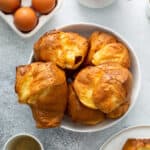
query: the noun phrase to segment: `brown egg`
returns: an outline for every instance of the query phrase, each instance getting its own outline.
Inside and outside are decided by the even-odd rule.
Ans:
[[[27,7],[24,7],[20,8],[15,12],[14,17],[14,22],[17,28],[22,31],[24,32],[28,32],[32,30],[37,24],[38,19],[36,14],[34,10],[31,8]]]
[[[52,10],[55,6],[56,4],[56,0],[32,0],[32,6],[35,10],[39,12],[39,13],[46,14],[52,11]]]
[[[20,7],[21,1],[22,0],[0,0],[0,10],[1,10],[6,13],[13,13],[16,9]]]

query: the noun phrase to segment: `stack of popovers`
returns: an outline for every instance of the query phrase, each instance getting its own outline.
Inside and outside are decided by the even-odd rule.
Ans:
[[[58,113],[58,109],[55,109],[60,107],[61,103],[56,102],[64,99],[65,92],[68,91],[68,96],[65,97],[67,103],[63,108],[63,114],[67,107],[67,113],[73,121],[84,124],[89,125],[94,125],[98,123],[102,122],[107,118],[118,118],[122,116],[128,109],[130,102],[130,94],[132,83],[132,76],[129,70],[130,68],[130,58],[128,50],[125,46],[117,40],[117,38],[107,33],[97,31],[92,34],[89,40],[82,36],[76,33],[68,32],[57,31],[53,31],[45,34],[35,43],[34,48],[34,53],[35,61],[40,61],[39,63],[44,66],[50,63],[57,65],[62,72],[66,73],[66,82],[62,87],[62,92],[53,92],[54,95],[50,94],[52,90],[48,90],[46,93],[44,88],[41,90],[39,86],[40,95],[37,96],[36,92],[31,95],[29,94],[30,88],[28,92],[27,102],[31,97],[29,96],[34,96],[34,104],[37,111],[36,116],[34,112],[33,114],[36,119],[40,121],[42,125],[37,127],[52,127],[57,126],[60,124],[62,117],[58,123],[53,126],[49,124],[56,119]],[[50,75],[43,79],[44,74],[47,74],[47,70],[51,71],[51,69],[46,70],[42,70],[43,73],[38,80],[35,80],[37,87],[41,82],[41,80],[44,81],[45,87],[49,89],[53,88],[55,84],[48,84],[52,80],[57,81],[53,72],[53,76]],[[16,85],[24,81],[24,77],[20,77],[20,78],[16,80]],[[39,76],[40,71],[35,73],[30,74],[30,77],[35,76]],[[38,105],[40,100],[42,104],[42,116],[40,111],[38,111],[41,106]],[[50,121],[45,126],[44,123],[45,118]],[[21,92],[27,94],[24,87]],[[21,90],[16,88],[16,92],[19,93]],[[31,85],[33,89],[33,84],[30,84],[30,79],[28,85]],[[40,70],[37,65],[35,70]],[[68,89],[64,91],[66,89],[66,84],[68,84]],[[53,101],[50,100],[53,95]],[[26,72],[30,72],[30,70],[26,70]],[[17,82],[17,80],[21,80],[21,82]],[[55,117],[51,114],[55,113]],[[26,65],[31,67],[32,65]],[[59,75],[56,76],[59,78]],[[59,84],[56,86],[59,87]]]

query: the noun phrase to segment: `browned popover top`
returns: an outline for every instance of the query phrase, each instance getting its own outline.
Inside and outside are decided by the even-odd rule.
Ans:
[[[87,63],[90,64],[95,65],[99,65],[103,63],[111,62],[115,62],[123,66],[124,67],[129,68],[130,66],[130,58],[128,50],[125,45],[120,42],[112,35],[108,33],[100,32],[97,31],[93,33],[92,34],[90,38],[89,43],[90,47],[89,52],[87,59]]]
[[[104,113],[103,113],[99,110],[94,110],[87,107],[82,104],[79,100],[75,92],[72,84],[69,85],[69,89],[68,106],[68,113],[71,118],[74,122],[76,122],[87,125],[94,125],[104,121],[105,120],[105,116]]]
[[[35,43],[34,48],[34,55],[36,60],[39,61],[43,61],[48,62],[46,61],[51,61],[55,63],[59,66],[64,69],[74,69],[78,68],[83,61],[87,53],[88,47],[88,42],[86,38],[76,33],[70,32],[55,31],[51,32],[48,32],[45,34]]]
[[[45,63],[40,62],[36,62],[31,64],[17,67],[16,78],[16,85],[15,87],[17,95],[18,93],[19,102],[22,103],[28,104],[31,108],[33,113],[34,118],[36,121],[37,127],[42,128],[55,127],[59,125],[62,119],[66,107],[67,99],[67,86],[66,79],[64,71],[58,68],[55,64],[51,62]]]
[[[103,112],[105,113],[109,113],[114,110],[122,104],[127,99],[130,92],[131,84],[132,80],[132,76],[128,69],[127,69],[116,63],[105,63],[98,66],[93,66],[87,67],[81,70],[77,75],[74,81],[74,87],[75,91],[81,102],[83,104],[88,107],[95,109],[99,109]]]

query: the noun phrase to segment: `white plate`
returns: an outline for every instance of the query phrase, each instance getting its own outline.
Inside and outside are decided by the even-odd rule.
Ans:
[[[106,142],[100,149],[101,150],[122,150],[123,145],[124,145],[127,140],[127,139],[132,138],[150,138],[150,126],[135,126],[137,127],[133,127],[125,129],[121,131],[115,135],[113,136],[107,141]]]
[[[57,4],[55,8],[50,13],[46,15],[41,15],[39,19],[38,25],[31,31],[27,33],[24,33],[17,29],[15,25],[14,26],[13,18],[13,14],[6,14],[1,11],[0,10],[0,15],[3,19],[16,33],[23,38],[27,38],[33,36],[50,18],[55,15],[57,11],[60,7],[63,1],[64,0],[57,0]],[[31,4],[31,0],[22,0],[22,4],[20,5],[25,6],[29,6],[30,8]]]
[[[73,122],[66,116],[64,118],[62,122],[61,127],[65,129],[77,132],[94,132],[103,130],[108,128],[116,124],[124,118],[133,107],[136,101],[139,91],[140,87],[141,77],[140,67],[138,59],[134,50],[126,40],[120,35],[112,30],[112,29],[99,25],[87,23],[82,23],[78,24],[68,25],[61,27],[57,28],[58,30],[67,31],[69,32],[70,31],[78,33],[84,36],[89,37],[93,31],[100,31],[109,33],[115,35],[118,39],[120,41],[126,45],[128,47],[130,54],[132,62],[131,67],[131,71],[133,75],[133,85],[131,93],[131,104],[128,110],[125,115],[118,119],[114,120],[107,119],[107,120],[102,123],[92,126],[87,126],[79,124],[77,124]],[[33,52],[30,57],[29,62],[30,64],[33,60]]]

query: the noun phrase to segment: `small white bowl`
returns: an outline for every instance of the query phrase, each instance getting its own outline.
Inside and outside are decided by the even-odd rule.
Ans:
[[[19,133],[21,134],[17,134],[8,139],[8,140],[5,144],[3,148],[3,150],[9,150],[9,149],[17,139],[24,137],[30,137],[30,138],[35,140],[39,145],[41,149],[42,150],[44,150],[42,143],[34,136],[30,134],[24,133]]]
[[[115,1],[117,0],[78,0],[79,2],[80,3],[85,6],[91,8],[103,8],[110,5]]]
[[[0,15],[3,19],[17,34],[23,38],[28,38],[32,36],[36,33],[37,33],[39,29],[43,26],[45,26],[43,25],[51,19],[49,18],[52,18],[56,13],[62,4],[63,0],[57,0],[57,5],[55,7],[49,14],[45,15],[41,15],[39,19],[39,21],[37,25],[32,31],[25,33],[24,33],[17,29],[14,23],[13,18],[13,14],[6,14],[1,11],[0,10]],[[30,7],[31,5],[31,0],[22,0],[21,6],[22,4],[22,6],[26,6]]]
[[[66,116],[63,119],[61,127],[65,129],[77,132],[94,132],[103,130],[108,128],[116,124],[124,118],[126,118],[125,117],[133,107],[136,101],[140,88],[141,78],[141,74],[139,62],[138,58],[134,50],[126,40],[120,35],[112,30],[112,29],[99,25],[87,23],[83,23],[79,24],[67,25],[56,29],[56,30],[69,31],[78,33],[86,37],[89,37],[92,32],[95,31],[100,31],[109,33],[117,37],[119,41],[126,45],[129,50],[132,62],[131,67],[131,71],[133,75],[133,84],[131,94],[131,104],[128,110],[125,115],[118,119],[114,120],[108,120],[108,119],[102,123],[92,126],[88,126],[77,124],[73,122]],[[33,60],[33,51],[28,62],[29,63],[31,63]]]

